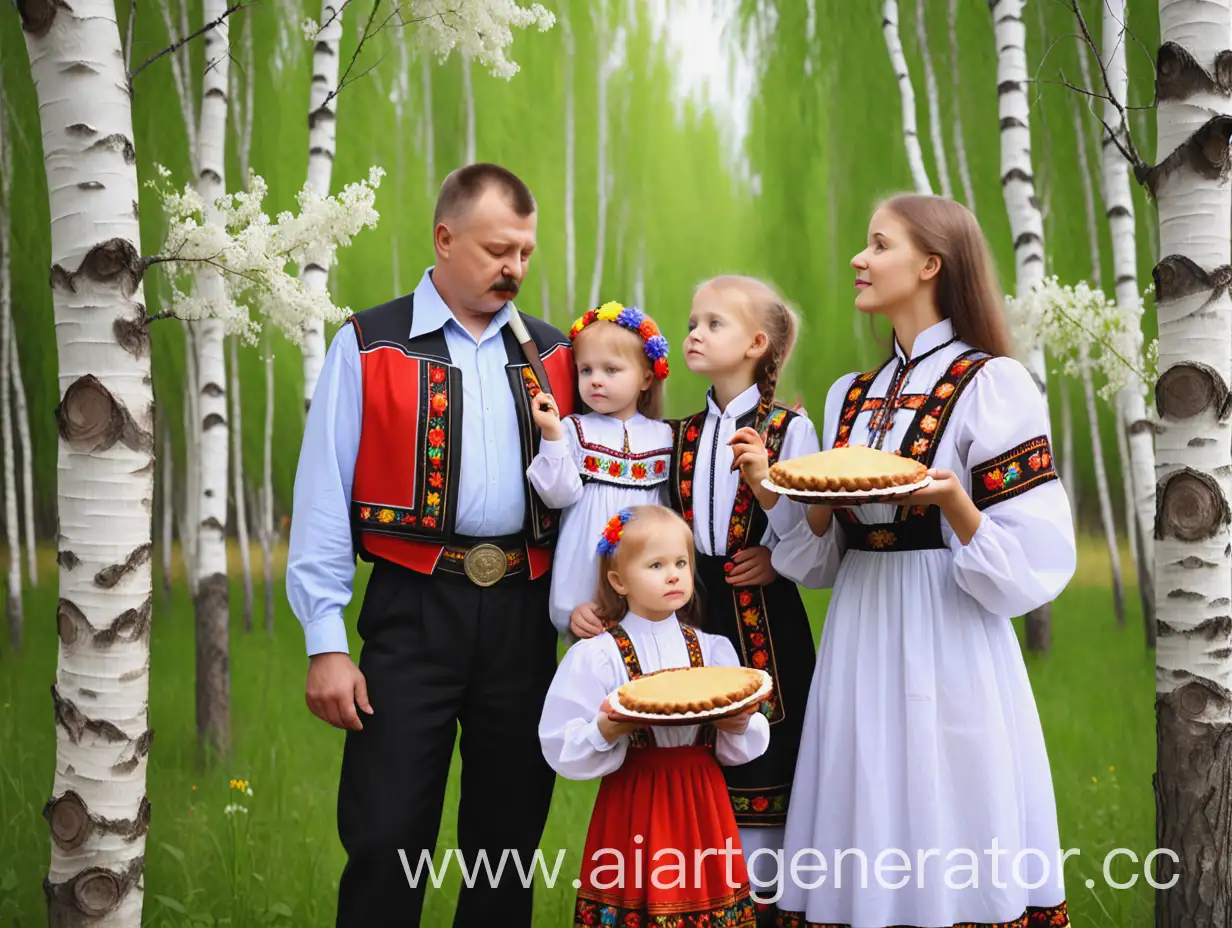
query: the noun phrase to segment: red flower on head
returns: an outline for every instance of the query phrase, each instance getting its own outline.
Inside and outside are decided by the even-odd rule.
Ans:
[[[430,369],[430,381],[436,384],[443,383],[446,378],[446,372],[444,368],[438,367],[434,367]]]
[[[657,358],[653,364],[653,371],[656,378],[661,380],[666,378],[669,374],[669,368],[667,358]]]
[[[441,447],[444,443],[445,435],[444,430],[438,427],[430,430],[428,436],[429,444],[433,447]]]
[[[660,333],[656,323],[650,318],[645,318],[640,325],[638,331],[644,340],[648,340]]]

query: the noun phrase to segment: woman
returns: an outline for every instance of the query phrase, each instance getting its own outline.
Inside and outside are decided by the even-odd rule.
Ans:
[[[1074,573],[1076,554],[1069,501],[1053,467],[1046,402],[1029,372],[1010,356],[999,291],[986,243],[971,213],[959,204],[938,197],[905,195],[889,199],[871,217],[866,248],[854,258],[857,310],[885,315],[894,326],[894,353],[876,371],[841,376],[827,396],[821,446],[866,445],[911,456],[929,466],[932,482],[900,504],[817,505],[773,551],[775,570],[809,587],[833,589],[811,688],[786,830],[779,922],[785,928],[828,926],[1068,926],[1052,781],[1042,731],[1012,619],[1055,599]],[[766,474],[756,434],[744,434],[753,457],[743,468],[750,483]]]

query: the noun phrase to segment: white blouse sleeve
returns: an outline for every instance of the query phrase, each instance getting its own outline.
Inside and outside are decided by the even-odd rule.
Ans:
[[[582,497],[583,486],[574,457],[575,428],[567,416],[562,422],[562,439],[552,440],[541,437],[539,450],[526,471],[528,480],[546,505],[554,509],[567,509]]]
[[[620,769],[630,740],[627,734],[612,742],[606,741],[597,724],[600,708],[605,698],[624,681],[617,680],[612,659],[608,656],[609,637],[604,635],[578,642],[565,652],[546,696],[539,725],[539,735],[543,756],[554,771],[568,779],[586,780],[599,778]]]
[[[769,722],[764,714],[759,711],[751,715],[744,733],[736,734],[716,729],[715,755],[719,765],[734,766],[747,763],[761,756],[768,749],[770,737]],[[740,666],[740,662],[729,640],[720,636],[708,636],[710,641],[710,653],[707,660],[708,664],[718,666]]]
[[[832,516],[825,533],[820,536],[815,535],[806,518],[801,518],[781,537],[772,554],[771,563],[776,573],[808,588],[820,589],[832,587],[846,548],[845,535],[837,519]],[[845,396],[858,372],[852,372],[838,379],[831,387],[827,395],[819,450],[830,450]]]
[[[789,423],[778,457],[780,462],[809,455],[821,451],[817,433],[810,419],[803,415],[798,415]],[[807,511],[806,505],[781,496],[772,508],[766,511],[770,526],[777,538],[781,538],[790,532],[793,527],[805,518]]]
[[[947,540],[953,554],[957,584],[992,614],[1008,618],[1022,615],[1057,598],[1076,570],[1076,546],[1070,503],[1053,465],[1047,405],[1026,368],[1013,358],[994,358],[986,363],[955,408],[956,448],[963,470],[958,474],[984,518],[966,546],[951,532]]]

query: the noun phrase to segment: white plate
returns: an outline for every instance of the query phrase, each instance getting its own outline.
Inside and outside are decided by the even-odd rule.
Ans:
[[[669,715],[635,712],[622,707],[618,698],[619,687],[607,697],[612,711],[636,720],[661,725],[677,725],[696,724],[737,714],[750,705],[764,699],[773,689],[773,679],[766,671],[755,668],[751,668],[763,677],[762,683],[758,690],[750,696],[724,707],[698,712],[680,713]]]
[[[763,487],[777,493],[802,502],[821,502],[832,501],[873,502],[883,499],[904,498],[931,484],[932,478],[926,475],[923,479],[914,483],[891,487],[872,489],[864,491],[810,491],[787,488],[773,483],[767,478],[762,481]]]

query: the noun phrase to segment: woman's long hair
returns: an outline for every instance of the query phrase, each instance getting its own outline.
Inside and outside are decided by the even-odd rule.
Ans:
[[[957,339],[994,356],[1012,356],[1013,350],[1005,317],[1003,296],[989,246],[973,214],[961,204],[941,196],[907,193],[891,197],[879,204],[902,220],[915,246],[925,254],[935,254],[941,258],[941,269],[937,278],[937,302],[942,316],[951,320]]]

